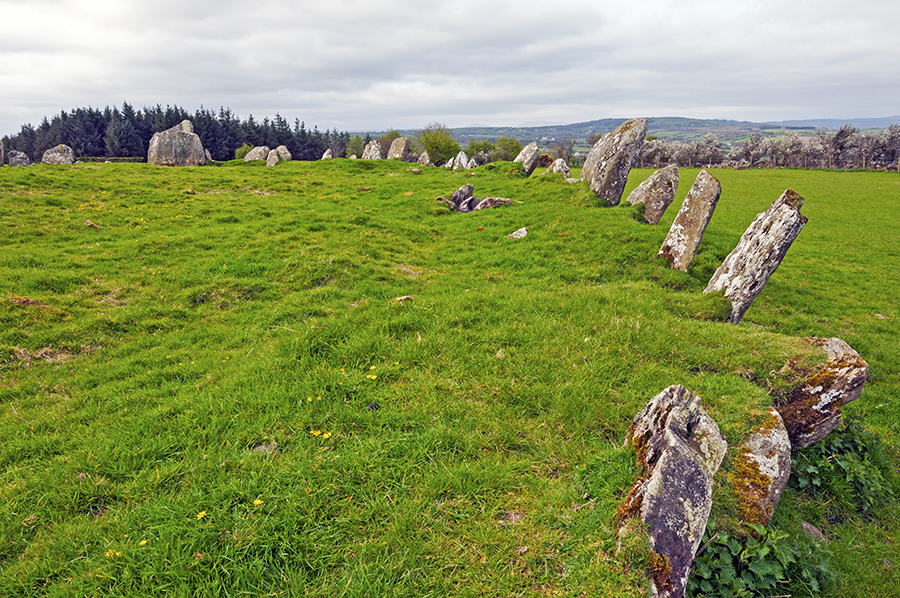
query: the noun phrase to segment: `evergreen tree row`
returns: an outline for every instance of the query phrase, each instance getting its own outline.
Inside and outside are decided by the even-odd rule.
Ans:
[[[7,150],[23,151],[34,161],[40,161],[44,151],[59,144],[71,146],[78,157],[146,157],[149,142],[153,134],[176,125],[186,119],[191,121],[204,146],[215,160],[229,160],[234,158],[236,149],[243,145],[276,147],[285,144],[295,160],[317,160],[330,147],[346,145],[350,139],[349,133],[335,130],[320,132],[317,127],[307,130],[304,122],[295,119],[293,126],[277,113],[271,121],[268,117],[259,122],[251,115],[243,121],[229,109],[221,107],[217,113],[202,107],[192,115],[178,106],[155,106],[137,110],[126,102],[120,107],[107,107],[103,110],[87,107],[61,112],[50,119],[44,117],[39,126],[24,124],[18,134],[2,137]]]

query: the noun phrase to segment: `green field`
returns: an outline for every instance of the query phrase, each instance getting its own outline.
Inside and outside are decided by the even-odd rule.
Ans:
[[[900,315],[896,282],[900,266],[900,176],[896,173],[781,170],[716,171],[723,195],[690,272],[674,272],[655,256],[698,170],[682,169],[677,201],[657,227],[637,222],[630,207],[586,209],[587,184],[567,185],[560,176],[522,178],[509,162],[467,173],[425,168],[420,174],[403,162],[331,160],[174,169],[135,163],[0,168],[0,596],[293,596],[643,596],[646,552],[636,539],[616,553],[614,511],[634,479],[634,455],[621,447],[630,420],[655,394],[674,383],[696,392],[727,438],[730,450],[716,483],[715,524],[736,534],[749,532],[737,520],[726,473],[735,448],[789,382],[778,371],[792,358],[813,359],[801,336],[840,336],[868,360],[871,375],[861,398],[844,410],[883,439],[890,469],[896,470],[900,428]],[[797,539],[804,519],[826,533],[834,580],[822,596],[896,596],[900,580],[898,482],[894,470],[878,500],[862,509],[839,495],[788,488],[772,526]],[[804,195],[808,224],[739,327],[721,322],[729,307],[720,296],[701,294],[708,280],[754,217],[789,187]],[[513,206],[467,214],[451,213],[435,199],[469,182],[478,196],[509,197]],[[652,172],[634,170],[626,194]],[[506,235],[523,226],[529,236],[513,242]],[[799,581],[783,594],[805,595]]]

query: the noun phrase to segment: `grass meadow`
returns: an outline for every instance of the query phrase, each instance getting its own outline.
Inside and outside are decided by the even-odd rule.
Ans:
[[[655,256],[698,170],[683,168],[677,200],[658,226],[639,223],[630,207],[588,208],[586,184],[569,185],[559,176],[523,178],[510,162],[475,171],[417,170],[397,161],[326,160],[265,166],[233,162],[201,168],[163,168],[138,163],[0,168],[0,593],[4,596],[644,596],[646,551],[637,541],[616,550],[614,511],[635,477],[634,455],[621,446],[630,420],[654,395],[673,383],[695,391],[727,437],[730,452],[716,481],[715,521],[722,526],[740,527],[726,472],[735,448],[789,383],[782,366],[820,361],[802,337],[836,336],[848,341],[870,365],[870,379],[861,398],[844,409],[883,439],[896,470],[900,428],[900,204],[898,173],[783,170],[713,171],[723,185],[722,197],[690,272],[675,272]],[[900,583],[898,502],[864,513],[788,488],[773,525],[796,536],[805,520],[825,532],[836,575],[828,596],[895,596]],[[739,326],[723,323],[728,302],[702,289],[753,218],[789,187],[804,196],[808,224]],[[434,200],[472,182],[477,196],[509,197],[514,205],[460,215]],[[653,171],[633,170],[626,194]],[[524,239],[506,239],[521,226],[529,230]]]

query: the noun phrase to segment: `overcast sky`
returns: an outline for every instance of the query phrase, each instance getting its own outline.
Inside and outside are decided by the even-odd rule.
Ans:
[[[516,0],[297,0],[0,0],[0,134],[15,134],[23,123],[39,124],[42,117],[78,107],[178,105],[186,109],[230,107],[239,116],[300,118],[312,127],[353,131],[416,128],[435,121],[451,126],[563,124],[612,117],[684,116],[758,121],[815,118],[880,117],[900,114],[900,3],[895,0]]]

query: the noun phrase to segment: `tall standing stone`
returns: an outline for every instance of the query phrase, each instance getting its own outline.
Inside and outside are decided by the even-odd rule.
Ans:
[[[531,142],[524,147],[517,156],[514,162],[522,162],[524,172],[527,177],[531,175],[538,166],[540,159],[540,151],[536,142]]]
[[[799,194],[789,189],[771,205],[767,211],[758,215],[742,236],[738,244],[717,270],[705,289],[706,293],[723,290],[726,297],[731,300],[732,310],[729,321],[734,324],[739,323],[748,308],[764,287],[770,277],[780,264],[787,251],[808,220],[799,212],[805,200]]]
[[[407,137],[400,137],[393,140],[389,149],[387,159],[399,159],[402,161],[406,161],[409,155],[409,143]]]
[[[361,159],[372,160],[380,160],[384,159],[384,154],[380,142],[377,140],[372,140],[366,145]]]
[[[677,165],[670,165],[653,173],[650,177],[633,190],[626,199],[631,205],[644,204],[643,218],[651,224],[656,224],[660,221],[666,210],[674,199],[677,190],[679,179],[679,171]]]
[[[207,164],[207,156],[199,136],[193,132],[193,125],[188,119],[177,125],[164,131],[155,133],[151,139],[149,144],[147,162],[151,164],[167,166],[201,166]]]
[[[638,157],[648,130],[648,121],[644,119],[630,119],[598,140],[591,149],[582,169],[581,180],[589,180],[591,190],[610,207],[620,203],[630,170]]]
[[[41,162],[45,164],[61,165],[64,164],[73,164],[75,161],[75,157],[74,150],[70,147],[64,144],[60,144],[52,148],[47,149],[43,154]]]
[[[693,559],[705,530],[712,503],[713,477],[721,464],[727,449],[727,444],[717,425],[702,408],[700,398],[678,384],[659,392],[635,418],[627,433],[626,442],[633,445],[643,477],[638,479],[617,514],[624,520],[636,514],[646,523],[651,545],[650,569],[656,595],[671,598],[683,596]]]
[[[673,269],[686,272],[692,261],[721,194],[721,186],[718,180],[705,170],[701,170],[686,197],[659,252],[659,256],[665,257]]]

